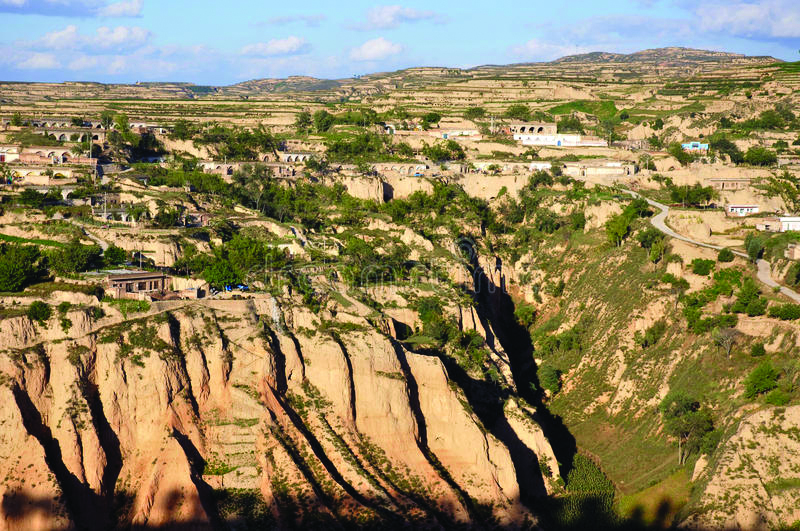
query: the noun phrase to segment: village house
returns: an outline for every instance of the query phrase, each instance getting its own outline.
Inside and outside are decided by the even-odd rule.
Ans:
[[[108,275],[105,282],[106,286],[106,292],[118,299],[144,299],[148,297],[163,295],[171,287],[171,280],[169,276],[159,272],[135,271],[131,272],[127,271],[116,271]]]
[[[25,164],[96,164],[97,159],[86,157],[82,155],[74,155],[69,148],[65,147],[43,146],[32,146],[22,150],[19,157],[19,161]]]
[[[524,134],[533,135],[557,135],[558,133],[556,123],[535,122],[517,122],[509,124],[502,129],[503,132],[510,135]]]
[[[612,177],[629,176],[636,173],[636,167],[633,163],[618,161],[588,160],[573,162],[567,162],[563,163],[562,168],[563,173],[571,177]]]
[[[766,218],[763,223],[760,223],[756,225],[757,230],[772,232],[777,232],[800,231],[800,216],[784,216],[786,217]]]
[[[744,177],[717,177],[706,179],[706,183],[714,189],[721,191],[733,191],[746,189],[750,187],[751,179]]]
[[[9,145],[0,145],[0,163],[8,163],[18,161],[20,156],[20,150],[19,146]]]
[[[702,143],[695,141],[691,142],[682,144],[682,150],[689,152],[701,152],[706,153],[709,149],[709,144],[705,143]]]
[[[784,254],[785,258],[792,260],[800,260],[800,245],[795,244],[793,243],[788,244]]]
[[[760,209],[758,205],[726,205],[726,214],[730,216],[735,216],[742,217],[753,214],[758,214]]]
[[[515,140],[526,146],[541,146],[564,147],[607,147],[608,143],[604,140],[597,137],[584,136],[577,134],[550,134],[528,133],[516,133],[512,136]]]

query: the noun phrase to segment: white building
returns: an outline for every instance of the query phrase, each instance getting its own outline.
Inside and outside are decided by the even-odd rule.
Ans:
[[[0,163],[14,162],[19,160],[20,150],[19,146],[14,146],[2,145],[0,148]]]
[[[552,162],[547,161],[541,162],[536,161],[530,163],[529,167],[529,171],[533,172],[538,171],[550,171],[552,168]]]
[[[726,205],[726,211],[728,215],[743,217],[752,214],[757,214],[760,210],[758,205]]]
[[[780,232],[796,231],[800,231],[800,217],[796,216],[789,217],[779,217],[780,227]]]
[[[573,147],[589,147],[593,146],[602,147],[607,147],[607,142],[598,138],[585,138],[577,134],[520,134],[514,134],[514,140],[521,142],[523,145],[538,146]]]

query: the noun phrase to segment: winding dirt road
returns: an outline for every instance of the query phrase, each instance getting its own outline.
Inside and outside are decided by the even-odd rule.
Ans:
[[[677,233],[666,225],[666,221],[669,211],[668,206],[642,196],[639,194],[630,190],[624,189],[622,190],[636,198],[642,198],[646,200],[648,204],[661,210],[651,218],[651,224],[657,229],[666,235],[696,246],[717,250],[721,250],[723,247],[698,241],[692,239]],[[757,276],[758,280],[770,288],[774,288],[780,286],[780,293],[800,304],[800,294],[786,287],[782,286],[775,280],[771,277],[771,265],[767,260],[759,259],[757,262]],[[733,250],[732,252],[736,255],[749,259],[748,255],[742,252]]]

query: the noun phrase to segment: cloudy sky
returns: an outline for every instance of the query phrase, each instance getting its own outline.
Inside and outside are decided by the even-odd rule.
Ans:
[[[478,65],[550,60],[564,55],[593,51],[630,52],[653,47],[685,46],[775,57],[794,61],[800,59],[800,0],[578,0],[571,3],[509,0],[486,2],[457,0],[409,1],[398,4],[379,4],[359,0],[284,2],[244,0],[0,0],[0,80],[25,81],[91,80],[104,82],[179,81],[223,85],[256,78],[301,75],[335,78],[413,66],[469,67]]]

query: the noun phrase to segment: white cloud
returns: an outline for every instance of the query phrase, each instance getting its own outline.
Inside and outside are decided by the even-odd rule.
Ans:
[[[43,69],[53,69],[57,68],[61,65],[53,54],[45,53],[34,53],[25,60],[17,64],[17,68],[24,69],[38,70]]]
[[[0,0],[0,12],[8,12],[22,14],[34,14],[47,16],[68,17],[119,17],[140,16],[143,0],[8,0]]]
[[[100,16],[113,17],[135,17],[140,16],[143,5],[143,0],[127,0],[110,4],[99,9],[98,13]]]
[[[142,47],[149,41],[152,35],[149,30],[139,27],[118,26],[113,28],[103,26],[97,29],[95,35],[81,35],[76,25],[69,25],[63,29],[51,32],[32,44],[33,48],[41,50],[84,50],[88,53],[96,53],[109,50],[128,51]]]
[[[266,24],[271,25],[285,25],[295,23],[303,23],[308,27],[317,27],[328,18],[324,15],[291,15],[289,16],[283,16],[273,17],[267,20]]]
[[[78,32],[77,26],[73,25],[69,25],[62,30],[59,30],[48,33],[36,43],[37,46],[48,49],[57,50],[68,49],[76,47],[82,39]]]
[[[125,57],[115,57],[108,66],[108,70],[110,74],[118,74],[126,70],[127,63]]]
[[[367,14],[367,22],[359,27],[362,29],[368,30],[375,29],[387,29],[396,27],[403,23],[415,22],[424,20],[443,21],[443,17],[432,11],[422,11],[411,8],[406,8],[399,5],[389,5],[387,6],[380,6],[370,9]]]
[[[547,61],[570,55],[585,53],[592,51],[596,51],[586,46],[582,46],[569,44],[558,44],[537,39],[532,39],[523,44],[512,48],[512,53],[520,58],[524,60],[537,61]]]
[[[145,44],[151,38],[151,31],[140,27],[134,27],[118,26],[114,28],[103,27],[97,28],[97,34],[93,41],[94,44],[103,48],[124,49],[136,48]]]
[[[291,36],[284,39],[273,39],[265,43],[255,43],[244,46],[241,50],[241,55],[256,56],[280,56],[297,55],[310,52],[310,45],[302,38]]]
[[[372,61],[381,60],[393,55],[401,53],[403,49],[402,45],[390,41],[381,37],[364,42],[362,45],[351,50],[350,55],[351,59],[357,61]]]
[[[83,55],[71,61],[67,66],[69,70],[76,71],[87,70],[95,67],[100,63],[97,57]]]
[[[702,30],[726,33],[734,35],[750,37],[793,38],[800,37],[800,4],[795,0],[764,0],[756,3],[739,1],[728,3],[705,4],[701,3],[695,10]]]

